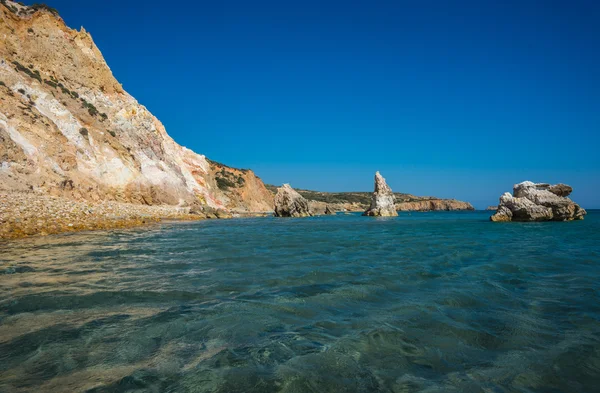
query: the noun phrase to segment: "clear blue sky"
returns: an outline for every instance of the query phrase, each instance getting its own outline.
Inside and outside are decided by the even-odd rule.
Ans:
[[[372,190],[373,173],[379,169],[395,191],[468,200],[480,207],[496,203],[499,195],[521,180],[568,183],[576,188],[572,198],[587,208],[600,207],[600,1],[519,0],[511,1],[322,1],[91,1],[47,0],[73,28],[85,27],[92,35],[118,80],[127,90],[159,118],[176,141],[215,160],[234,166],[253,169],[265,182],[326,191]]]

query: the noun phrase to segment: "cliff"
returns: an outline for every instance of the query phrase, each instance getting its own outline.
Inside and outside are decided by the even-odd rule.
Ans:
[[[420,201],[402,202],[396,204],[396,209],[399,211],[449,211],[470,210],[474,210],[474,208],[470,203],[451,199],[429,199]]]
[[[68,28],[55,10],[44,6],[29,7],[2,0],[0,4],[0,192],[23,192],[61,197],[76,201],[104,202],[109,201],[148,205],[201,206],[234,211],[272,211],[273,198],[259,178],[250,170],[235,169],[212,161],[176,143],[167,133],[161,122],[124,90],[115,78],[89,33]]]

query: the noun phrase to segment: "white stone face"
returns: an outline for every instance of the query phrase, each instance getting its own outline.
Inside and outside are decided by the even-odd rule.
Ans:
[[[373,192],[370,208],[362,215],[375,216],[383,216],[392,217],[398,215],[395,205],[395,197],[392,191],[381,174],[377,170],[375,177],[374,194]]]
[[[32,158],[36,157],[38,152],[37,148],[25,138],[22,134],[18,132],[15,128],[8,124],[8,120],[6,116],[2,113],[0,113],[0,126],[8,133],[10,137],[17,145],[21,147],[24,153],[28,156]]]
[[[79,121],[72,115],[70,111],[51,95],[40,88],[19,83],[13,89],[17,92],[19,88],[25,90],[27,94],[31,96],[37,110],[53,122],[60,131],[69,141],[85,151],[88,157],[92,155],[87,150],[87,141],[79,132],[83,127]]]
[[[567,194],[571,191],[570,187],[563,184],[552,186],[547,183],[534,183],[530,181],[526,181],[514,185],[513,190],[513,195],[506,193],[501,196],[499,208],[495,214],[491,217],[492,221],[556,221],[577,220],[582,219],[586,212],[578,205],[572,202],[569,198],[555,194],[550,189],[568,190]]]
[[[308,201],[303,197],[288,184],[284,184],[282,187],[278,188],[274,201],[275,202],[274,211],[275,216],[280,217],[306,217],[311,216],[311,214]]]

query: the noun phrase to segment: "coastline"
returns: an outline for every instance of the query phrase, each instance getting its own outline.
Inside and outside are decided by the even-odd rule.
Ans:
[[[209,219],[263,217],[271,216],[273,212],[233,212],[227,215],[206,213],[189,213],[191,208],[165,205],[144,205],[110,201],[95,202],[87,201],[77,201],[62,197],[32,192],[11,192],[1,191],[0,196],[0,242],[25,238],[75,232],[118,229],[139,227],[164,222],[170,222],[195,221]],[[362,213],[362,209],[338,210],[338,214]],[[399,210],[403,212],[423,212],[435,210]]]
[[[102,230],[138,227],[160,222],[165,220],[176,221],[193,221],[207,219],[206,215],[190,214],[189,208],[163,205],[158,206],[140,205],[119,202],[105,201],[98,203],[94,203],[87,201],[75,201],[64,198],[29,192],[0,192],[0,241],[10,240],[35,236],[41,236],[71,232]]]

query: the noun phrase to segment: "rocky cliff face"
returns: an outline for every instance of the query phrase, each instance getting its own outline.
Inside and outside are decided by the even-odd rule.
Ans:
[[[178,144],[169,136],[160,121],[123,89],[114,77],[88,32],[69,29],[51,8],[22,6],[17,3],[2,1],[0,5],[0,191],[28,191],[65,197],[76,200],[129,202],[138,204],[203,205],[213,208],[243,211],[271,211],[273,203],[272,196],[252,171],[235,169],[213,162]]]
[[[401,211],[449,211],[470,210],[474,210],[474,208],[470,203],[451,199],[430,199],[428,200],[396,203],[396,210]]]

